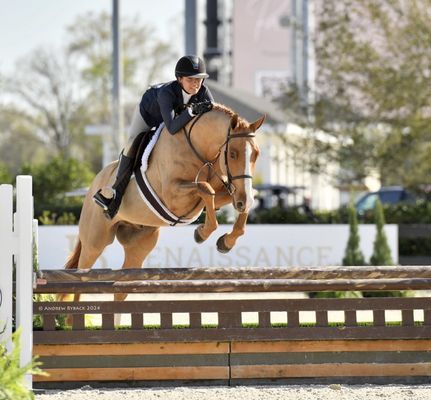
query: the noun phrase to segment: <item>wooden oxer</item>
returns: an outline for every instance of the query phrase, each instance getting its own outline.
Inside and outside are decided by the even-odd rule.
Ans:
[[[188,124],[183,131],[173,136],[163,129],[151,155],[149,166],[145,174],[135,173],[137,178],[132,180],[128,186],[118,213],[111,221],[106,218],[98,207],[91,199],[99,188],[112,185],[118,163],[114,162],[103,169],[95,178],[85,199],[79,223],[79,236],[77,244],[66,264],[66,269],[76,268],[83,269],[91,268],[106,246],[112,243],[116,237],[125,250],[125,257],[122,268],[141,267],[145,259],[155,246],[158,240],[160,227],[195,220],[206,209],[205,222],[197,227],[195,233],[195,240],[199,243],[207,239],[218,227],[215,210],[231,202],[239,213],[232,230],[219,238],[217,245],[218,251],[227,252],[234,247],[237,238],[244,234],[248,213],[253,201],[252,192],[252,176],[259,151],[254,134],[264,121],[264,116],[252,123],[247,122],[225,106],[215,104],[212,111],[197,117]],[[162,206],[174,217],[172,222],[163,219],[143,200],[141,191],[136,180],[143,175],[151,186],[150,190],[161,200]],[[125,298],[126,295],[117,294],[116,299]]]

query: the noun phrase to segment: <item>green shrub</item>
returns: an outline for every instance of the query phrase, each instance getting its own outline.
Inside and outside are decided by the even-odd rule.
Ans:
[[[374,216],[375,216],[376,231],[376,236],[373,247],[373,253],[370,259],[370,264],[376,266],[393,265],[393,262],[390,249],[388,244],[386,235],[384,231],[385,219],[383,209],[380,200],[376,201]]]
[[[20,328],[12,336],[13,347],[9,353],[6,348],[6,343],[0,343],[0,400],[21,400],[34,399],[33,393],[27,389],[24,379],[25,375],[30,374],[47,375],[37,367],[42,364],[37,361],[37,357],[34,357],[32,361],[23,367],[20,367]]]
[[[78,224],[79,216],[81,210],[80,206],[79,209],[75,209],[71,211],[65,211],[58,215],[57,213],[45,210],[40,214],[35,215],[39,221],[40,225],[74,225]]]
[[[53,302],[57,300],[54,294],[35,294],[33,297],[33,302]],[[67,329],[66,318],[66,314],[59,314],[55,316],[55,321],[56,329],[63,330]],[[43,319],[42,315],[38,314],[33,314],[33,330],[43,330]]]
[[[377,200],[374,210],[374,215],[376,227],[376,235],[373,246],[373,253],[370,259],[370,265],[380,266],[393,265],[393,262],[390,249],[388,244],[386,235],[384,231],[385,219],[383,208],[381,202]],[[397,291],[376,291],[374,292],[363,292],[363,297],[403,297],[407,295],[407,292]]]
[[[304,224],[312,222],[309,217],[298,208],[296,207],[289,208],[273,207],[274,208],[255,210],[249,218],[250,223],[261,224]]]
[[[66,193],[75,189],[88,186],[92,181],[94,174],[87,165],[75,159],[57,157],[45,164],[41,164],[25,165],[19,173],[33,175],[33,181],[34,203],[39,209],[46,210],[51,210],[51,207],[56,207],[61,206],[66,207],[82,205],[83,198],[78,196],[72,197],[67,196]]]
[[[383,206],[384,216],[385,214],[386,223],[403,224],[412,224],[416,223],[429,224],[431,223],[431,202],[425,201],[419,201],[413,204],[401,204],[388,206],[386,205]]]
[[[358,230],[358,223],[356,210],[354,205],[352,201],[348,209],[349,221],[349,236],[345,252],[345,255],[341,263],[345,266],[360,266],[365,265],[365,261],[364,256],[360,248],[360,238]]]
[[[13,179],[9,170],[5,164],[1,163],[0,164],[0,184],[11,184]]]
[[[345,266],[360,266],[365,265],[365,260],[359,245],[360,243],[360,239],[358,231],[358,223],[356,211],[354,204],[351,201],[347,209],[349,226],[349,236],[345,251],[345,255],[341,263]],[[358,298],[362,297],[362,293],[358,291],[336,291],[334,292],[313,292],[309,293],[309,297],[314,298]]]
[[[405,256],[429,256],[431,253],[431,237],[417,237],[415,238],[399,238],[399,254]]]

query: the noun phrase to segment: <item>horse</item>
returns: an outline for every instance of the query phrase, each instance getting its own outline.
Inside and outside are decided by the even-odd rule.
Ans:
[[[199,244],[204,241],[217,229],[216,208],[232,203],[237,212],[237,217],[233,225],[232,231],[221,236],[217,242],[217,249],[221,252],[225,253],[231,250],[240,236],[244,234],[248,213],[253,203],[252,188],[252,177],[259,152],[259,148],[255,139],[255,133],[264,121],[265,115],[251,124],[226,106],[215,103],[211,111],[194,118],[179,132],[172,136],[164,127],[151,153],[147,169],[145,173],[153,191],[172,215],[179,216],[176,222],[196,220],[205,208],[206,212],[204,223],[198,225],[194,232],[194,238]],[[125,256],[122,268],[137,268],[142,266],[146,258],[156,245],[159,237],[160,227],[168,226],[169,222],[160,218],[142,199],[136,180],[133,176],[125,192],[117,215],[111,220],[106,218],[99,206],[95,204],[92,198],[98,189],[112,185],[115,179],[118,160],[104,168],[96,175],[86,195],[81,212],[78,239],[74,249],[66,262],[65,269],[90,269],[106,247],[113,242],[116,237],[123,248]],[[124,300],[128,294],[115,294],[115,300]],[[75,294],[74,301],[79,301],[79,294]]]

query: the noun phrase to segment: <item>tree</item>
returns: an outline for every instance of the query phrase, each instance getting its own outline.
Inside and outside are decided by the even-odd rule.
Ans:
[[[360,181],[374,169],[378,172],[383,184],[400,184],[412,186],[428,182],[431,171],[430,149],[431,99],[430,71],[431,49],[431,0],[344,0],[327,0],[315,3],[317,28],[314,40],[317,68],[317,78],[311,115],[308,121],[308,126],[331,133],[338,139],[341,147],[323,149],[327,158],[338,161],[346,172],[341,178],[348,182]],[[313,153],[322,155],[321,149],[316,147]]]
[[[393,262],[390,249],[388,244],[386,235],[384,231],[385,220],[384,215],[383,208],[380,200],[377,200],[374,211],[374,215],[376,226],[376,236],[373,247],[373,253],[370,259],[370,264],[376,266],[393,265]]]
[[[9,104],[0,108],[0,159],[12,176],[16,175],[24,163],[40,162],[52,153],[52,149],[46,145],[46,143],[34,133],[35,131],[34,125],[26,118],[23,110],[19,109],[13,105]]]
[[[66,196],[66,192],[76,189],[88,186],[91,182],[94,176],[89,167],[85,164],[75,159],[69,158],[56,157],[47,163],[41,164],[24,165],[21,171],[22,174],[28,174],[33,176],[33,183],[35,203],[39,209],[48,209],[59,204],[66,206],[75,204],[72,199]]]
[[[80,86],[77,71],[73,69],[67,54],[62,55],[50,50],[42,49],[37,49],[18,62],[16,72],[4,83],[4,88],[12,97],[12,103],[19,112],[20,118],[24,119],[32,126],[33,134],[43,142],[48,143],[54,147],[57,153],[64,157],[70,156],[72,137],[75,131],[83,127],[75,122],[82,121],[85,115],[84,94],[78,90]]]
[[[105,12],[98,14],[90,12],[79,16],[68,28],[68,41],[67,48],[69,53],[81,67],[81,76],[88,86],[89,90],[88,97],[93,120],[97,122],[110,122],[110,105],[112,58],[111,16]],[[153,27],[149,25],[145,26],[137,17],[134,18],[122,18],[122,42],[124,99],[133,103],[133,108],[144,90],[151,84],[162,78],[166,65],[172,64],[172,60],[176,55],[171,49],[169,44],[159,40],[155,36]]]
[[[101,154],[101,138],[89,137],[84,134],[84,126],[91,123],[110,123],[111,73],[111,18],[107,13],[82,15],[69,27],[69,39],[60,50],[36,49],[17,62],[13,74],[0,77],[0,128],[11,140],[0,140],[0,155],[5,155],[6,163],[14,172],[25,162],[31,163],[52,158],[56,156],[71,157],[90,162],[94,169],[100,168]],[[173,55],[169,44],[160,41],[152,35],[153,29],[149,26],[145,27],[138,19],[129,20],[125,19],[122,24],[123,32],[123,54],[125,87],[134,92],[133,99],[133,108],[150,79],[157,79]]]
[[[345,255],[342,261],[344,266],[360,266],[365,265],[365,260],[361,250],[359,246],[360,240],[358,229],[358,223],[356,211],[353,201],[351,201],[348,209],[349,217],[349,237],[345,252]]]

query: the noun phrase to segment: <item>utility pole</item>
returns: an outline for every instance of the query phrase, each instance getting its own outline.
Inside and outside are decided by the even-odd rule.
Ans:
[[[190,55],[197,54],[197,4],[196,0],[185,0],[185,54]]]
[[[218,30],[220,23],[218,16],[218,0],[207,0],[206,7],[206,18],[205,22],[206,28],[206,44],[204,52],[204,58],[206,62],[207,69],[210,79],[218,80],[221,52],[219,48],[218,35]]]
[[[304,108],[307,108],[309,101],[308,97],[309,81],[308,77],[309,73],[308,65],[309,61],[309,0],[292,0],[291,5],[291,16],[290,20],[291,34],[291,56],[292,80],[296,85],[299,92],[301,103]]]
[[[121,91],[122,87],[122,65],[121,42],[121,36],[120,13],[119,6],[120,0],[113,0],[112,17],[112,43],[113,47],[112,62],[112,90],[111,113],[111,124],[96,124],[84,126],[86,135],[99,135],[102,137],[103,149],[103,156],[102,163],[103,167],[107,165],[114,160],[118,159],[120,151],[124,146],[125,141],[124,132],[124,117]]]
[[[123,76],[122,71],[121,31],[120,16],[120,0],[113,0],[112,23],[113,50],[112,63],[112,76],[113,80],[112,91],[112,129],[111,152],[111,160],[117,159],[121,148],[123,147],[125,141],[124,132],[124,120],[122,98],[122,80]]]

